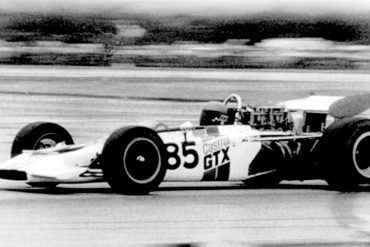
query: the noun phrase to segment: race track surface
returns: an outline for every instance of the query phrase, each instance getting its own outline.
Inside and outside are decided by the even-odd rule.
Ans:
[[[343,193],[329,190],[324,181],[284,183],[273,189],[257,189],[245,188],[239,183],[196,183],[164,184],[149,196],[123,196],[112,193],[107,184],[61,185],[51,190],[32,188],[21,182],[0,180],[0,246],[366,246],[370,241],[370,187],[364,187],[355,192]],[[146,120],[159,120],[173,127],[185,121],[197,123],[202,106],[206,100],[221,100],[230,93],[239,93],[248,104],[274,104],[282,100],[307,96],[312,92],[328,95],[347,95],[370,92],[370,74],[354,72],[229,70],[183,70],[115,68],[16,67],[4,66],[0,68],[0,162],[8,158],[13,137],[22,126],[33,121],[53,121],[61,124],[69,130],[77,143],[89,142],[110,134],[115,129],[124,125]]]

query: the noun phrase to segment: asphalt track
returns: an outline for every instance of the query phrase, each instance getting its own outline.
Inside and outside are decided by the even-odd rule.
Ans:
[[[62,185],[52,190],[32,188],[22,183],[0,180],[0,246],[250,246],[367,246],[370,242],[370,188],[364,187],[357,192],[345,193],[330,191],[323,181],[285,183],[273,189],[248,189],[238,183],[208,184],[187,183],[175,184],[164,184],[149,196],[125,196],[113,194],[106,184],[72,185]],[[173,127],[188,119],[196,125],[203,102],[207,100],[220,100],[228,94],[237,92],[250,104],[273,104],[281,100],[307,96],[312,92],[329,95],[347,95],[370,92],[370,74],[364,72],[288,71],[202,70],[180,70],[121,68],[109,68],[11,67],[0,67],[0,162],[9,158],[10,145],[15,134],[25,124],[34,121],[55,121],[67,128],[75,138],[76,143],[88,142],[109,134],[116,128],[128,124],[146,120],[160,120]]]

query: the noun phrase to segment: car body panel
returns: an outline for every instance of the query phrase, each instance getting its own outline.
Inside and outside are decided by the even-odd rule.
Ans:
[[[330,106],[335,102],[343,98],[344,97],[336,96],[326,96],[316,95],[312,95],[310,96],[305,98],[297,99],[290,100],[278,103],[277,105],[283,107],[288,110],[293,111],[313,111],[324,112],[328,112]]]
[[[288,119],[295,127],[287,131],[279,129],[270,130],[253,128],[249,125],[236,122],[232,125],[192,126],[188,123],[176,128],[168,129],[164,124],[161,129],[155,130],[166,148],[163,152],[165,164],[168,167],[163,181],[219,181],[244,180],[257,176],[267,174],[274,171],[277,167],[261,165],[265,169],[253,169],[253,174],[250,168],[266,143],[281,142],[273,148],[278,150],[279,155],[283,156],[284,161],[294,161],[294,155],[300,155],[301,144],[305,145],[305,139],[320,139],[322,135],[321,131],[311,133],[305,132],[306,112],[317,112],[328,117],[328,111],[331,105],[343,97],[325,96],[318,96],[314,95],[306,98],[287,101],[279,103],[278,107],[283,107],[290,114]],[[82,145],[69,145],[59,144],[55,147],[33,151],[24,151],[22,154],[0,164],[0,178],[18,180],[25,180],[29,184],[42,183],[76,183],[105,181],[99,159],[102,153],[107,138],[102,138],[96,142]],[[305,150],[311,150],[316,143],[309,141]],[[320,124],[327,125],[334,121],[331,117],[329,122],[321,120]]]
[[[94,162],[101,153],[104,142],[100,141],[84,145],[59,145],[59,146],[41,150],[31,151],[25,151],[21,154],[0,164],[0,177],[5,178],[12,179],[12,173],[8,171],[15,171],[24,172],[28,183],[49,183],[68,183],[89,182],[102,180],[102,172],[98,177],[99,172],[96,171],[92,172]]]
[[[213,126],[197,128],[189,128],[163,131],[158,134],[166,146],[169,154],[168,163],[168,169],[164,181],[220,181],[243,180],[248,177],[248,167],[261,148],[261,142],[255,140],[261,136],[259,131],[253,129],[248,126],[237,125],[233,126]],[[103,177],[101,167],[95,162],[101,154],[104,144],[104,139],[96,143],[81,145],[68,145],[33,151],[26,151],[22,154],[0,164],[0,177],[12,179],[11,175],[7,175],[6,171],[17,171],[26,173],[28,183],[72,183],[102,181]],[[175,154],[177,158],[170,158]],[[175,165],[176,159],[180,162]]]
[[[242,180],[248,178],[248,167],[261,148],[261,142],[247,140],[260,136],[260,132],[244,125],[231,125],[227,126],[212,126],[194,129],[189,128],[173,132],[171,131],[158,133],[167,147],[170,157],[168,161],[169,165],[164,181],[180,181],[184,180],[201,181],[213,181]]]

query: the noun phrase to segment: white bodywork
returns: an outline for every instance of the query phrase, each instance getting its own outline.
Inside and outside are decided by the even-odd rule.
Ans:
[[[189,143],[193,142],[194,144],[185,148],[185,152],[179,148],[178,152],[183,154],[179,154],[180,160],[179,165],[177,169],[168,169],[165,177],[165,181],[179,181],[183,180],[202,181],[207,171],[214,171],[214,178],[207,178],[213,180],[222,179],[218,168],[222,166],[230,166],[224,169],[229,173],[221,176],[227,176],[227,180],[243,180],[247,178],[249,165],[260,150],[261,146],[261,142],[252,139],[260,136],[260,132],[252,129],[250,126],[236,125],[231,125],[227,126],[212,126],[200,129],[191,129],[178,132],[164,132],[159,134],[165,144],[172,143],[179,147],[183,147],[183,143]],[[197,154],[197,163],[194,168],[186,168],[185,164],[194,162],[195,157],[191,154],[186,155],[186,150],[195,150]],[[170,158],[169,161],[169,167],[174,166],[175,160]]]
[[[178,169],[168,169],[164,181],[201,181],[206,170],[218,168],[217,167],[229,162],[229,173],[226,180],[242,180],[248,177],[248,166],[260,149],[262,143],[253,139],[260,136],[259,132],[248,127],[250,126],[236,125],[234,126],[220,126],[208,127],[197,129],[188,128],[174,131],[160,132],[159,135],[165,144],[171,143],[180,147],[177,154],[180,159],[180,164]],[[92,182],[103,181],[103,175],[100,167],[92,167],[92,165],[101,153],[104,145],[105,138],[95,143],[84,145],[61,145],[47,149],[32,151],[26,151],[16,157],[4,162],[0,166],[0,172],[9,171],[14,171],[25,172],[27,176],[27,183],[69,183]],[[195,142],[185,150],[195,150],[198,161],[194,168],[189,169],[184,166],[185,162],[193,162],[195,157],[191,155],[183,155],[181,148],[185,140],[185,136],[188,143]],[[170,157],[168,161],[170,166],[172,161]],[[211,130],[211,134],[207,133],[207,129]]]
[[[208,181],[231,180],[243,180],[249,177],[248,170],[251,163],[261,149],[261,141],[266,134],[270,137],[275,134],[276,138],[291,137],[294,133],[277,132],[271,133],[255,130],[246,125],[228,125],[224,126],[189,127],[157,132],[167,147],[167,151],[170,155],[168,159],[168,167],[164,181]],[[22,154],[0,164],[0,171],[1,177],[5,178],[7,173],[18,172],[26,175],[26,182],[31,184],[40,183],[75,183],[104,181],[102,171],[96,161],[102,152],[106,138],[95,143],[84,145],[59,145],[55,147],[36,151],[26,151]],[[313,110],[328,111],[329,105],[340,97],[311,96],[304,99],[283,102],[279,105],[289,110]],[[8,179],[12,179],[10,174]]]
[[[311,111],[324,112],[328,112],[328,110],[331,104],[338,100],[343,98],[344,97],[332,96],[325,96],[313,95],[306,98],[300,99],[290,100],[279,103],[276,105],[283,107],[288,110],[295,111]]]
[[[91,165],[101,152],[104,144],[104,140],[99,140],[98,142],[85,145],[66,145],[62,144],[55,147],[41,150],[31,151],[25,151],[21,154],[0,164],[0,172],[9,171],[17,171],[26,173],[28,183],[72,183],[89,182],[102,180],[102,174],[101,169],[90,169]],[[84,176],[85,173],[89,175]]]

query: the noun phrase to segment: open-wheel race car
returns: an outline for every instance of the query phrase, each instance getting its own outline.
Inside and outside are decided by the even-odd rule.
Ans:
[[[370,122],[369,117],[370,95],[362,95],[343,97],[315,96],[283,102],[275,106],[250,107],[243,104],[240,96],[234,94],[227,97],[224,102],[210,102],[206,104],[201,113],[199,125],[185,124],[176,128],[169,128],[163,124],[125,126],[116,130],[107,137],[90,144],[76,145],[68,132],[58,124],[47,122],[37,122],[29,124],[20,130],[13,141],[10,159],[0,164],[0,179],[23,180],[32,186],[51,187],[61,183],[108,182],[114,191],[125,194],[147,194],[154,190],[164,181],[242,181],[253,186],[273,186],[284,180],[298,180],[325,179],[333,188],[342,189],[352,188],[358,185],[370,183]]]

